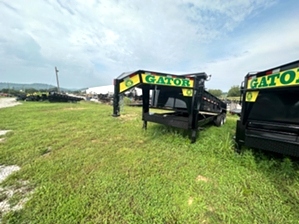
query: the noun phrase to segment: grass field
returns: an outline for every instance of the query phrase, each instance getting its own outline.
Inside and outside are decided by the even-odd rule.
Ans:
[[[25,197],[30,197],[23,209],[2,214],[2,223],[176,223],[298,223],[299,217],[298,209],[299,201],[299,170],[298,162],[287,158],[279,158],[245,149],[242,154],[234,154],[231,138],[234,134],[236,117],[229,117],[227,122],[221,129],[210,125],[201,131],[195,144],[190,144],[185,132],[149,122],[147,131],[142,130],[141,108],[125,107],[122,117],[112,118],[112,106],[83,102],[77,104],[26,102],[18,107],[0,109],[0,129],[13,130],[5,136],[6,140],[0,144],[0,164],[21,166],[20,170],[12,175],[0,186],[13,189],[23,188],[27,189],[9,199],[12,207]],[[0,202],[7,196],[0,194]]]

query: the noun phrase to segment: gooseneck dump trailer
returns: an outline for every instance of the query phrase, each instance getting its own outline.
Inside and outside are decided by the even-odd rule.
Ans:
[[[162,124],[187,130],[190,130],[190,138],[192,143],[196,141],[197,133],[199,127],[211,122],[214,122],[216,126],[220,126],[226,121],[226,104],[205,90],[205,82],[209,77],[204,73],[196,73],[188,75],[177,75],[141,70],[128,73],[124,73],[114,80],[114,84],[113,115],[115,117],[120,115],[120,107],[119,103],[120,99],[120,95],[133,88],[137,87],[142,89],[142,113],[143,127],[147,129],[147,122],[152,122]],[[150,108],[160,109],[165,111],[165,113],[151,113]]]
[[[243,145],[252,148],[270,151],[282,154],[294,156],[299,156],[299,67],[299,60],[260,72],[254,74],[250,73],[245,76],[244,84],[241,88],[242,98],[242,109],[240,114],[240,118],[237,122],[235,139],[237,149],[240,150]]]

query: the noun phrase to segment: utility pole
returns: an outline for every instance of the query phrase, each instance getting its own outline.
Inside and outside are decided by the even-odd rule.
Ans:
[[[59,83],[58,75],[59,69],[58,71],[57,67],[55,67],[56,76],[57,84],[57,91],[60,92]]]

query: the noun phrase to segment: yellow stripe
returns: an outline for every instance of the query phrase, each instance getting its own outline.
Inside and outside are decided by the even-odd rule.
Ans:
[[[260,91],[248,91],[247,93],[246,91],[246,96],[245,101],[248,102],[255,102],[258,96],[259,92]]]
[[[278,73],[271,74],[256,78],[254,77],[248,80],[247,89],[257,89],[266,88],[281,87],[286,86],[299,85],[299,68],[295,68],[297,69],[292,69],[288,70]]]
[[[123,79],[125,80],[121,82],[120,85],[120,93],[127,90],[140,83],[139,75],[137,73],[136,75],[130,78],[130,77]]]
[[[188,89],[182,88],[182,90],[183,96],[192,97],[193,95],[193,90],[192,89]]]

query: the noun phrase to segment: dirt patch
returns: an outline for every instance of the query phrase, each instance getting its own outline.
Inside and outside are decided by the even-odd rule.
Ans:
[[[6,134],[12,130],[0,130],[0,139],[0,143],[3,143],[5,140],[5,138],[1,138],[1,136],[5,135]]]
[[[29,187],[29,183],[26,181],[18,181],[15,185],[11,186],[4,187],[4,188],[0,187],[0,223],[3,216],[4,215],[9,212],[18,210],[22,209],[24,205],[29,199],[29,197],[33,192],[32,188]],[[18,171],[21,168],[15,165],[9,166],[0,165],[0,183],[1,183],[10,175],[14,172]]]
[[[189,206],[192,205],[193,201],[193,198],[191,196],[188,200],[188,204]]]
[[[12,130],[0,130],[0,136],[4,135],[11,131]]]
[[[198,175],[196,179],[197,182],[201,181],[206,182],[210,181],[209,180],[209,179],[203,176],[199,175]]]
[[[214,207],[209,206],[208,209],[208,211],[213,212],[215,211]]]
[[[18,171],[21,168],[19,167],[14,165],[10,166],[2,166],[4,165],[0,166],[0,184],[3,181],[10,175],[14,172]]]
[[[123,147],[123,148],[118,149],[116,153],[118,154],[125,153],[129,153],[135,151],[132,149],[127,147]]]
[[[78,110],[85,110],[87,108],[66,108],[62,110],[66,110],[68,111],[71,110],[69,111]]]
[[[16,102],[16,98],[0,98],[0,108],[12,107],[18,105],[22,104],[21,103],[17,101]]]
[[[29,196],[33,193],[33,191],[29,186],[28,188],[28,183],[25,181],[21,181],[17,184],[21,186],[17,187],[13,186],[10,187],[0,188],[0,193],[2,200],[0,200],[0,214],[4,215],[5,214],[11,211],[16,211],[22,209],[25,203],[29,200]],[[1,215],[0,217],[0,224],[1,222]]]
[[[125,115],[120,115],[120,119],[127,121],[133,120],[137,118],[137,114],[123,114]]]

